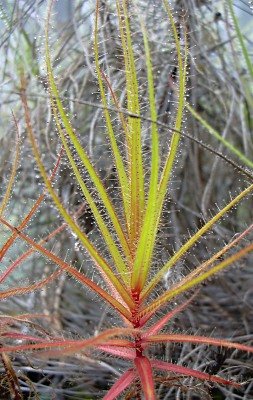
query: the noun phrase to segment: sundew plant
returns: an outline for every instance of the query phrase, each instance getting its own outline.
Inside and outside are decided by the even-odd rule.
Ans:
[[[65,109],[60,84],[56,78],[51,57],[50,28],[53,1],[49,2],[46,22],[44,55],[46,68],[46,85],[60,150],[55,148],[56,162],[49,173],[45,164],[31,114],[27,89],[29,84],[24,67],[20,66],[20,87],[26,133],[45,188],[26,216],[15,227],[7,215],[7,206],[12,193],[20,156],[20,125],[13,113],[17,136],[11,175],[0,206],[0,223],[11,233],[1,248],[1,260],[5,258],[17,240],[25,242],[29,249],[1,271],[0,281],[3,285],[23,262],[34,253],[39,253],[57,267],[39,281],[1,289],[0,300],[37,291],[65,274],[89,291],[91,298],[107,304],[116,316],[111,324],[109,317],[105,329],[92,337],[87,338],[85,330],[82,338],[68,338],[61,334],[49,335],[33,321],[41,316],[35,314],[3,315],[0,320],[1,345],[0,349],[3,365],[6,372],[6,384],[12,399],[23,399],[23,394],[11,358],[13,354],[35,354],[39,357],[56,359],[76,354],[87,356],[108,357],[110,363],[114,358],[124,360],[125,370],[121,369],[113,385],[99,397],[108,400],[119,398],[152,400],[160,398],[158,388],[160,384],[179,387],[183,376],[192,378],[196,389],[201,385],[222,385],[242,390],[244,384],[223,373],[219,375],[169,360],[154,349],[170,343],[188,343],[242,351],[249,355],[253,350],[250,344],[194,333],[171,331],[170,322],[182,312],[197,295],[202,284],[218,273],[239,262],[253,250],[253,243],[247,240],[252,232],[253,224],[248,226],[203,260],[198,261],[193,269],[177,274],[179,264],[190,251],[193,255],[195,246],[222,218],[247,197],[252,196],[253,187],[251,170],[238,166],[228,158],[188,134],[185,118],[186,106],[197,117],[187,100],[190,49],[186,15],[178,15],[167,0],[159,0],[159,7],[163,9],[170,39],[175,55],[176,72],[170,85],[175,100],[169,126],[158,119],[155,69],[152,60],[152,50],[149,28],[138,7],[138,1],[116,0],[112,6],[118,37],[120,57],[117,61],[122,72],[122,84],[116,88],[110,74],[110,67],[103,57],[104,48],[100,30],[105,2],[97,0],[94,17],[94,73],[97,78],[100,102],[97,106],[103,108],[106,140],[103,148],[114,172],[113,187],[107,185],[97,165],[97,160],[73,126],[71,114]],[[182,155],[180,145],[185,138],[224,158],[245,177],[244,189],[236,188],[233,198],[228,194],[225,205],[218,204],[218,209],[192,233],[165,261],[162,256],[161,239],[165,225],[172,223],[166,209],[177,161]],[[72,211],[60,197],[57,182],[63,158],[71,170],[72,177],[81,192],[82,204],[90,210],[94,223],[92,233],[87,233],[79,222],[80,209]],[[37,242],[29,233],[30,222],[48,194],[64,223]],[[80,267],[70,263],[46,245],[62,231],[67,229],[74,236],[78,250],[86,262]],[[140,45],[144,51],[142,67],[146,75],[144,83],[139,76],[138,52]],[[139,25],[138,36],[134,34],[132,24]],[[241,158],[249,169],[250,163],[246,156]],[[25,328],[17,329],[16,324],[24,324]],[[37,332],[30,333],[29,326]],[[234,334],[228,331],[229,338]],[[141,114],[145,108],[145,117]]]

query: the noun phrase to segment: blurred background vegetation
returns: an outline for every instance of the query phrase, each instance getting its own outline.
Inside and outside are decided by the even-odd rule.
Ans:
[[[195,117],[187,109],[185,115],[184,133],[210,146],[245,169],[252,170],[253,156],[253,81],[245,61],[229,7],[229,0],[174,0],[173,3],[179,26],[184,23],[188,30],[190,49],[188,89],[188,101],[196,112]],[[24,66],[28,84],[27,89],[33,124],[48,171],[52,170],[60,148],[54,129],[48,97],[44,58],[44,35],[46,0],[6,0],[0,2],[0,143],[1,193],[3,193],[9,176],[16,132],[11,112],[15,113],[22,131],[22,154],[14,191],[6,212],[14,225],[18,223],[34,203],[43,187],[25,132],[24,116],[20,100],[20,67]],[[100,103],[93,56],[93,29],[95,0],[59,0],[55,3],[50,38],[55,75],[73,124],[85,146],[96,162],[97,167],[113,195],[114,167],[110,160],[104,156],[107,144],[104,133],[103,110],[95,105]],[[164,214],[164,229],[159,238],[158,265],[183,243],[187,237],[246,183],[250,180],[228,163],[189,138],[183,138]],[[253,286],[252,255],[235,268],[216,278],[202,289],[197,301],[171,326],[172,330],[193,331],[241,340],[253,340]],[[20,354],[14,358],[25,399],[100,399],[125,362],[119,360],[115,362],[97,353],[70,360],[40,360]],[[1,314],[35,311],[49,316],[43,327],[46,331],[65,332],[65,336],[84,336],[98,332],[104,327],[110,326],[114,318],[110,311],[63,275],[56,283],[41,291],[0,303]],[[224,372],[247,383],[241,392],[232,388],[199,386],[189,378],[181,378],[177,386],[160,386],[161,399],[253,400],[253,364],[247,356],[234,351],[223,351],[185,344],[166,346],[157,350],[169,360],[179,360],[214,374]],[[160,122],[172,126],[175,108],[173,86],[177,73],[175,62],[175,47],[170,35],[162,6],[158,0],[138,0],[138,9],[147,25],[156,80],[157,105]],[[212,251],[228,241],[252,222],[253,208],[252,198],[243,202],[235,209],[196,246],[194,254],[189,253],[177,269],[166,276],[163,284],[167,287],[186,271],[191,269]],[[101,33],[100,61],[123,105],[125,96],[120,43],[118,36],[114,0],[100,0]],[[74,237],[67,232],[63,232],[48,245],[55,252],[80,267],[89,270],[89,263],[78,247]],[[41,208],[26,229],[36,240],[42,237],[61,222],[47,196]],[[141,113],[143,117],[150,117],[144,100],[147,94],[143,45],[136,10],[130,8],[133,35],[143,107]],[[63,201],[69,210],[74,211],[82,204],[82,198],[72,179],[67,163],[63,159],[56,183]],[[233,6],[251,62],[253,55],[253,8],[249,1],[235,0]],[[12,279],[30,281],[36,276],[43,276],[51,267],[49,262],[37,255],[29,258]],[[90,210],[84,207],[80,223],[87,234],[91,234],[94,228]],[[26,247],[18,239],[0,269],[17,257]],[[248,159],[248,164],[211,134],[212,129]],[[143,145],[149,153],[148,122],[143,120]],[[167,128],[160,128],[161,144],[166,150],[170,136]],[[0,367],[0,393],[2,385],[3,399],[10,399],[4,391],[4,369]],[[7,233],[1,226],[0,244],[4,243]]]

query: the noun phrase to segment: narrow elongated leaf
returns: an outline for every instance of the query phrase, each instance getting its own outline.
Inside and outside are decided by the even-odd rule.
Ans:
[[[227,140],[215,129],[203,118],[201,117],[199,113],[195,112],[197,111],[187,103],[186,107],[190,112],[195,119],[200,122],[203,127],[212,135],[234,154],[247,166],[251,168],[253,168],[253,162],[241,152],[238,148],[234,146]]]
[[[48,339],[43,339],[43,338],[30,335],[24,334],[19,332],[15,332],[11,331],[12,332],[1,332],[1,336],[3,337],[16,339],[26,341],[24,340],[29,341],[39,342],[43,341],[48,342]]]
[[[19,381],[14,368],[13,367],[11,360],[7,354],[3,353],[1,355],[2,363],[6,372],[6,376],[10,392],[11,399],[18,400],[23,400],[22,392],[20,386]]]
[[[17,287],[4,291],[0,291],[0,300],[19,295],[22,295],[33,292],[47,285],[54,280],[60,275],[61,271],[56,271],[50,275],[46,278],[37,282],[36,283],[21,287]]]
[[[150,362],[149,359],[144,356],[140,357],[136,357],[134,361],[137,370],[141,383],[142,388],[145,398],[145,400],[156,400],[154,383],[152,371],[152,367]]]
[[[155,228],[157,220],[157,196],[159,172],[159,145],[157,121],[157,117],[154,86],[152,66],[151,57],[147,34],[144,24],[141,20],[142,31],[144,43],[146,65],[148,81],[149,100],[151,120],[152,120],[151,127],[151,174],[150,178],[149,191],[144,219],[140,237],[138,244],[132,275],[132,288],[137,291],[141,291],[141,290],[145,284],[146,278],[151,264],[150,262],[153,248],[153,244],[155,240],[156,232]]]
[[[116,347],[120,348],[118,347],[129,349],[133,349],[135,348],[135,344],[134,341],[132,341],[125,339],[118,338],[114,339],[115,338],[107,340],[103,345],[105,346]],[[135,329],[132,333],[134,334],[135,332],[135,336],[139,336],[138,335],[139,330],[135,331]],[[122,328],[122,334],[123,334],[128,331],[126,330],[125,332],[125,328],[124,328]],[[130,328],[126,328],[127,329],[129,329]]]
[[[130,152],[129,156],[130,166],[130,173],[129,173],[131,185],[131,208],[130,231],[130,238],[133,246],[139,237],[140,231],[142,224],[143,214],[145,206],[144,187],[144,179],[142,155],[141,130],[141,119],[128,116],[129,142],[129,148]],[[129,112],[139,115],[140,111],[137,75],[135,64],[130,28],[127,5],[125,0],[122,1],[122,8],[120,5],[118,0],[116,2],[119,22],[120,26],[121,40],[125,63],[126,86],[127,100],[127,108]]]
[[[156,285],[163,277],[168,270],[196,243],[206,232],[212,228],[214,224],[220,220],[230,209],[236,205],[245,197],[253,191],[253,184],[252,184],[240,193],[230,202],[222,209],[201,228],[181,247],[161,269],[151,281],[144,290],[141,296],[143,300],[153,289]]]
[[[192,281],[192,279],[209,270],[210,266],[211,265],[222,257],[224,258],[225,253],[226,253],[242,241],[242,239],[246,237],[249,233],[251,233],[253,228],[253,224],[240,234],[232,241],[225,246],[206,261],[204,262],[196,268],[183,279],[184,283],[185,284]]]
[[[101,232],[103,238],[108,247],[110,253],[115,263],[115,265],[123,281],[126,283],[129,281],[129,277],[128,270],[113,237],[102,217],[91,194],[84,181],[77,165],[71,153],[71,151],[66,140],[57,114],[57,110],[53,106],[53,111],[58,131],[60,136],[65,150],[77,181],[90,207],[96,221]]]
[[[132,334],[134,329],[120,328],[113,328],[105,331],[94,337],[87,339],[76,340],[68,339],[62,339],[58,338],[51,340],[41,340],[41,343],[37,343],[37,339],[35,339],[35,343],[29,344],[24,344],[9,346],[8,345],[0,347],[0,353],[27,350],[43,349],[52,348],[60,348],[61,352],[65,352],[66,347],[66,352],[70,351],[71,352],[79,351],[86,348],[91,347],[95,347],[104,341],[112,337],[117,336],[124,334]]]
[[[193,335],[171,334],[162,334],[158,335],[152,335],[144,339],[144,342],[149,343],[163,343],[167,342],[178,343],[190,343],[211,345],[216,346],[239,350],[248,352],[253,353],[253,346],[250,346],[239,343],[232,342],[227,340],[202,336]]]
[[[30,116],[25,94],[23,89],[21,96],[25,112],[25,116],[28,135],[32,146],[34,155],[38,165],[41,175],[50,194],[58,210],[72,230],[78,237],[95,262],[98,270],[109,279],[107,282],[114,286],[120,297],[129,305],[134,305],[133,301],[126,289],[113,272],[108,264],[99,253],[87,237],[80,229],[74,220],[66,210],[55,192],[50,181],[47,176],[44,166],[41,160],[40,154],[35,140],[31,123]],[[24,77],[22,80],[22,87],[25,88]]]
[[[169,321],[175,316],[185,309],[194,298],[195,298],[196,294],[192,295],[189,299],[173,309],[149,328],[148,328],[142,336],[144,339],[154,335],[161,331],[167,323]],[[144,324],[148,321],[144,320],[146,321],[142,321],[141,320],[142,324]]]
[[[45,197],[45,190],[39,197],[31,209],[23,220],[18,226],[18,229],[21,230],[26,226],[38,209]],[[12,235],[6,242],[3,246],[0,251],[0,262],[10,247],[18,236],[15,231]],[[63,151],[63,149],[61,149],[56,164],[50,177],[49,178],[50,182],[53,179],[57,171]],[[1,282],[1,277],[0,279],[0,284]]]
[[[196,268],[183,279],[184,283],[185,284],[192,281],[192,279],[198,276],[208,270],[211,264],[212,264],[221,257],[224,257],[224,254],[230,250],[235,246],[252,231],[253,227],[253,224],[252,224],[232,241],[225,246],[219,251],[213,255],[213,256]],[[152,316],[155,312],[155,309],[140,320],[140,327],[148,321]],[[166,319],[166,315],[164,318]]]
[[[176,47],[178,62],[179,78],[178,101],[178,105],[175,124],[174,128],[175,130],[172,136],[170,146],[170,150],[163,170],[162,175],[160,182],[159,193],[159,210],[162,206],[167,189],[173,166],[179,143],[180,137],[180,132],[182,128],[183,117],[183,113],[185,106],[186,86],[187,64],[188,50],[187,39],[185,35],[184,60],[181,54],[181,50],[180,41],[177,28],[174,20],[172,12],[167,1],[164,1],[164,6],[167,12],[171,25],[173,31],[173,35]],[[161,212],[160,210],[158,216]]]
[[[110,354],[110,355],[114,355],[114,356],[123,358],[129,360],[134,360],[136,354],[135,350],[122,347],[112,346],[114,347],[107,345],[101,345],[97,346],[98,349]]]
[[[120,115],[119,116],[124,133],[125,137],[126,155],[126,159],[128,163],[129,161],[129,131],[125,115],[129,114],[129,113],[122,109],[120,105],[120,102],[117,96],[117,95],[113,89],[111,82],[110,82],[108,77],[101,69],[101,75],[104,80],[105,81],[111,95],[114,103],[115,109],[113,109],[107,105],[106,108],[109,111],[116,111]],[[105,108],[104,106],[103,109]]]
[[[194,377],[201,380],[205,380],[211,382],[219,383],[225,385],[230,385],[236,387],[240,387],[241,385],[233,381],[226,380],[222,378],[202,372],[189,368],[174,364],[161,361],[151,361],[152,368],[153,367],[164,371],[168,371],[187,376]]]
[[[129,214],[130,207],[129,206],[130,192],[129,181],[126,173],[126,169],[121,155],[119,150],[115,136],[111,119],[109,112],[107,108],[107,102],[103,84],[102,75],[100,68],[99,61],[98,35],[98,24],[99,4],[99,0],[96,1],[95,26],[95,32],[94,49],[96,69],[97,73],[100,92],[102,103],[104,107],[104,112],[106,121],[107,131],[110,139],[113,157],[114,157],[117,173],[120,185],[121,193],[123,201],[124,210],[126,218],[126,224],[129,228],[130,215]]]
[[[155,211],[155,215],[150,214],[150,221],[147,213],[147,226],[142,231],[144,239],[140,243],[138,247],[134,272],[132,279],[132,290],[138,292],[143,289],[149,271],[151,259],[161,215],[164,200],[167,190],[169,181],[177,152],[180,136],[180,132],[182,124],[185,100],[187,56],[188,50],[185,37],[185,46],[184,63],[181,53],[181,48],[177,30],[170,8],[167,2],[163,2],[169,17],[173,32],[175,41],[178,60],[179,80],[178,106],[175,125],[175,130],[172,136],[170,144],[170,149],[162,173],[159,185],[152,188],[152,191],[156,197],[155,206],[156,208],[148,211]],[[155,163],[154,167],[156,172],[157,165]],[[147,40],[145,47],[147,48]]]
[[[20,139],[19,128],[15,117],[13,113],[13,116],[17,132],[16,139],[15,154],[14,159],[12,165],[11,173],[9,178],[6,190],[3,198],[0,205],[0,216],[3,215],[5,209],[7,205],[10,198],[11,193],[17,170],[20,156]]]
[[[200,272],[198,276],[194,277],[188,281],[186,276],[186,282],[184,282],[184,279],[178,284],[174,287],[160,296],[147,307],[144,310],[140,311],[139,316],[141,317],[152,312],[154,312],[164,305],[168,301],[180,294],[185,292],[193,287],[197,285],[221,271],[228,266],[237,261],[249,253],[253,251],[253,243],[252,243],[228,258],[223,261],[212,267],[207,271],[202,273]]]
[[[42,254],[54,262],[63,270],[67,272],[78,281],[91,289],[100,296],[121,314],[127,319],[131,319],[131,313],[120,303],[113,297],[85,276],[80,272],[70,265],[65,262],[54,254],[49,251],[38,244],[18,230],[10,225],[7,221],[0,217],[0,221],[5,225],[11,230],[17,232],[19,236],[33,247]]]
[[[107,212],[110,217],[122,247],[126,255],[130,257],[129,247],[124,233],[116,213],[103,184],[101,180],[84,149],[77,137],[65,112],[54,77],[51,62],[49,47],[49,38],[48,40],[49,32],[49,18],[52,6],[52,2],[50,2],[46,27],[46,47],[45,51],[46,55],[46,62],[50,93],[51,102],[55,102],[65,130],[71,141],[76,151],[95,186],[99,195],[103,202],[103,205],[107,211]]]
[[[246,66],[247,64],[248,71],[251,77],[252,80],[253,78],[253,65],[251,57],[248,51],[239,25],[238,20],[236,16],[233,8],[233,4],[232,0],[228,0],[229,9],[232,16],[233,21],[235,29],[236,34],[241,46],[243,56],[245,60]]]
[[[103,400],[113,400],[117,398],[126,388],[130,386],[136,377],[136,373],[133,369],[129,369],[118,379],[112,387],[103,398]]]
[[[0,275],[0,283],[2,283],[11,273],[35,251],[34,248],[30,248],[29,250],[24,253],[19,257],[1,274]],[[61,232],[68,226],[66,225],[68,224],[64,223],[56,229],[38,242],[41,245],[47,242]],[[18,234],[15,230],[9,240],[13,239],[14,241],[18,236]],[[77,211],[74,215],[75,219],[77,217],[80,212],[83,208],[83,204]],[[3,247],[4,251],[4,254],[7,250],[7,244],[12,244],[10,242],[6,242],[6,243]],[[25,224],[23,226],[24,219],[23,222],[19,225],[17,229],[20,230],[19,227],[24,228]],[[1,255],[2,251],[2,249],[0,253]],[[38,203],[36,202],[35,206]]]

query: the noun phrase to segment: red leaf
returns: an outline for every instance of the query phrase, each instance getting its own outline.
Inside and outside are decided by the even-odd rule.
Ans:
[[[106,301],[115,309],[122,315],[127,319],[131,319],[131,312],[127,309],[119,302],[112,296],[91,280],[87,278],[79,271],[64,261],[54,254],[43,247],[38,243],[37,243],[14,227],[1,217],[0,218],[0,222],[2,223],[14,232],[17,232],[18,236],[23,239],[28,243],[34,248],[48,258],[54,262],[63,270],[67,272],[81,283],[87,286],[99,295]]]
[[[153,360],[155,361],[151,361],[151,366],[158,369],[165,371],[168,371],[181,374],[182,375],[184,375],[197,378],[198,379],[219,383],[225,385],[229,385],[237,387],[238,387],[242,386],[240,384],[232,381],[226,380],[222,378],[212,375],[199,371],[189,368],[174,364],[161,361],[159,361]]]
[[[69,339],[61,339],[57,338],[52,340],[42,341],[41,343],[25,344],[9,346],[10,345],[0,347],[0,353],[5,352],[13,352],[25,350],[43,350],[48,349],[59,348],[59,351],[61,354],[74,353],[78,351],[81,351],[85,348],[92,347],[96,347],[102,344],[104,341],[109,339],[109,338],[124,334],[129,334],[130,336],[133,332],[133,329],[123,328],[113,328],[107,330],[96,336],[88,339],[75,340]]]
[[[21,223],[19,224],[18,229],[20,230],[24,229],[35,213],[44,199],[45,198],[46,190],[45,191],[44,189],[43,194],[41,194],[31,209]],[[7,251],[14,242],[18,236],[17,232],[13,232],[11,236],[3,246],[0,252],[0,261],[1,261]],[[49,179],[51,182],[54,178],[60,163],[61,158],[63,153],[63,147],[62,147],[58,157],[57,160],[56,164],[50,177]]]
[[[27,286],[14,288],[4,291],[0,292],[0,299],[6,299],[6,298],[18,295],[23,295],[34,291],[40,289],[59,276],[62,270],[58,270],[56,271],[46,278],[35,283]]]
[[[150,362],[145,356],[140,356],[142,357],[136,357],[134,361],[140,378],[142,389],[144,393],[145,397],[146,400],[156,400],[155,391],[153,377],[152,372],[152,368]]]
[[[107,393],[104,397],[103,400],[112,400],[114,399],[126,389],[133,381],[136,377],[136,374],[134,370],[133,369],[129,369],[121,376]]]
[[[127,359],[132,360],[135,358],[136,354],[135,350],[131,349],[121,348],[123,347],[117,347],[115,346],[111,347],[108,345],[99,345],[101,346],[97,346],[97,348],[103,351],[116,356]]]
[[[188,305],[193,299],[196,295],[196,293],[192,296],[186,301],[172,310],[168,313],[162,318],[148,329],[144,334],[142,337],[144,338],[150,336],[150,335],[154,335],[160,331],[166,324],[169,320],[179,313],[186,307],[188,306]],[[147,322],[147,318],[144,322],[144,323],[146,323]],[[141,321],[142,323],[143,323],[143,321]]]
[[[249,346],[238,343],[232,342],[231,341],[217,338],[213,338],[202,336],[197,336],[177,334],[163,334],[159,335],[150,336],[144,339],[145,343],[170,342],[184,343],[182,342],[201,344],[211,345],[229,348],[233,348],[239,350],[253,353],[253,346]]]
[[[10,338],[22,340],[36,341],[40,342],[44,340],[47,342],[47,339],[43,339],[40,337],[36,337],[29,335],[24,334],[19,332],[15,332],[11,331],[12,332],[3,332],[1,333],[1,337],[5,337]]]
[[[30,248],[29,250],[24,253],[13,262],[0,276],[0,283],[2,283],[14,270],[15,269],[31,255],[36,250],[34,248]],[[42,239],[40,240],[39,244],[42,245],[42,244],[47,242],[62,231],[67,227],[67,223],[63,223],[63,224],[46,236]],[[9,241],[13,240],[14,242],[15,238],[13,235],[6,243],[1,250],[0,253],[0,262],[1,260],[2,256],[7,250],[3,248],[5,247],[4,246],[9,246]],[[82,204],[77,211],[72,215],[76,218],[77,218],[84,207]],[[12,234],[18,236],[18,234],[16,233]],[[21,225],[17,228],[19,229]]]

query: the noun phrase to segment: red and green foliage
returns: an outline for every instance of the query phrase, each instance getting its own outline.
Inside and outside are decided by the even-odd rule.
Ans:
[[[27,99],[25,73],[21,73],[22,101],[26,124],[26,129],[41,176],[58,212],[65,221],[61,226],[39,241],[32,240],[25,229],[44,198],[42,194],[26,217],[15,228],[5,217],[5,208],[11,193],[19,156],[19,135],[17,135],[17,148],[9,185],[0,207],[0,222],[11,231],[11,235],[1,249],[1,260],[18,237],[30,247],[0,275],[0,282],[4,282],[10,274],[34,252],[38,252],[57,265],[57,269],[47,277],[35,283],[0,291],[1,300],[14,296],[29,293],[50,283],[64,272],[92,291],[112,308],[119,317],[119,327],[106,330],[94,337],[77,340],[64,339],[60,336],[42,339],[42,335],[32,336],[11,328],[16,321],[30,323],[37,315],[1,317],[1,349],[2,359],[9,377],[10,392],[21,399],[17,378],[11,364],[8,353],[37,351],[50,357],[54,357],[87,351],[93,349],[124,359],[129,362],[129,367],[115,383],[103,398],[107,400],[115,399],[127,389],[135,386],[140,398],[156,399],[156,383],[162,372],[165,381],[168,374],[193,377],[197,380],[240,387],[240,383],[185,366],[167,362],[150,356],[149,349],[157,344],[172,343],[189,343],[223,347],[253,353],[253,347],[228,340],[180,333],[173,333],[169,331],[170,320],[186,308],[194,296],[174,307],[175,298],[196,288],[205,281],[244,257],[253,250],[252,242],[238,251],[237,245],[253,230],[251,225],[225,246],[167,289],[161,289],[160,284],[166,273],[177,264],[222,217],[253,191],[253,184],[249,185],[232,199],[198,230],[158,269],[154,262],[158,234],[164,205],[180,143],[184,111],[186,105],[187,65],[188,53],[187,34],[179,34],[168,1],[160,2],[167,14],[176,49],[178,74],[174,89],[177,100],[174,127],[167,130],[171,138],[166,157],[162,156],[155,96],[155,88],[151,54],[147,31],[140,17],[140,23],[144,47],[150,112],[150,140],[151,154],[147,156],[143,149],[140,91],[131,34],[130,20],[127,0],[116,0],[117,17],[125,71],[126,109],[122,110],[118,96],[100,64],[99,53],[99,0],[96,2],[94,51],[95,65],[106,124],[106,131],[117,176],[119,195],[117,200],[112,199],[88,153],[81,143],[65,111],[54,76],[49,48],[49,19],[52,5],[50,1],[47,21],[45,55],[51,108],[62,148],[53,172],[49,178],[43,163],[39,145],[36,141]],[[53,182],[64,152],[86,203],[92,211],[99,235],[106,249],[100,250],[78,224],[78,212],[74,215],[65,208],[54,187]],[[93,267],[100,277],[93,280],[48,249],[43,245],[66,227],[70,229],[93,261]],[[111,117],[108,101],[108,93],[119,116],[120,134],[116,131],[115,124]],[[15,344],[3,344],[6,338]],[[165,314],[159,317],[161,311]]]

